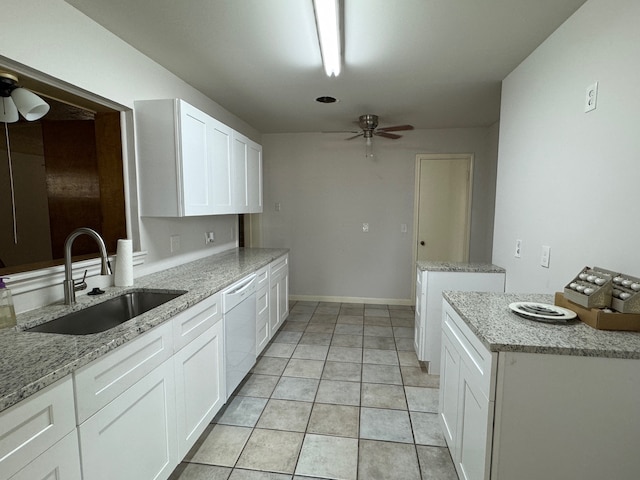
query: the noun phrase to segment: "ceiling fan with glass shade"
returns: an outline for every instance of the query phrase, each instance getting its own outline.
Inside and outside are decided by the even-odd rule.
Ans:
[[[406,131],[415,129],[412,125],[407,124],[378,128],[378,116],[371,114],[364,114],[359,117],[358,124],[361,130],[357,131],[344,131],[344,133],[356,133],[358,134],[345,139],[348,140],[352,140],[356,138],[362,137],[365,139],[366,149],[365,155],[368,157],[373,157],[372,144],[373,137],[376,136],[394,140],[402,138],[402,135],[390,132]],[[341,132],[325,132],[328,133],[343,133]]]
[[[12,211],[14,244],[18,244],[18,240],[16,216],[15,193],[13,174],[13,169],[9,137],[8,123],[14,123],[20,121],[19,113],[28,121],[34,121],[38,120],[48,113],[50,107],[42,98],[30,91],[18,85],[18,77],[8,72],[0,72],[0,122],[4,122],[7,153]]]

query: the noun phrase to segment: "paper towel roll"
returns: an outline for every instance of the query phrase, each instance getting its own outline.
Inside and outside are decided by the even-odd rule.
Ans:
[[[133,263],[132,240],[126,239],[119,239],[117,243],[116,262],[114,281],[114,285],[121,287],[133,285]]]

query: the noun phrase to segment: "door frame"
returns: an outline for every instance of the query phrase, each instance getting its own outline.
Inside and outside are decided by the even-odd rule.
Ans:
[[[473,153],[444,154],[432,153],[420,153],[416,155],[415,170],[414,203],[413,228],[412,261],[413,268],[411,273],[412,282],[411,280],[412,289],[411,298],[415,306],[416,290],[416,281],[413,279],[416,274],[418,235],[420,188],[420,166],[422,160],[469,160],[470,169],[469,171],[468,186],[469,192],[466,223],[467,225],[465,239],[466,261],[468,261],[470,248],[471,224],[473,200],[474,157]]]

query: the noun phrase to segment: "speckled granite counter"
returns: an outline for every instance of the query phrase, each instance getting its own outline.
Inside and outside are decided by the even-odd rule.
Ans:
[[[416,264],[421,271],[446,272],[499,273],[505,273],[505,269],[492,264],[482,263],[449,262],[442,261],[417,261]]]
[[[0,330],[0,411],[5,409],[141,334],[173,317],[184,310],[287,253],[287,249],[234,249],[216,255],[135,279],[134,286],[125,288],[109,287],[106,293],[97,297],[79,296],[77,305],[70,307],[60,304],[45,307],[18,315],[18,331],[11,328]],[[79,336],[26,332],[20,330],[64,315],[126,292],[142,288],[169,291],[181,290],[188,292],[171,301],[105,332],[89,335]]]
[[[510,303],[527,301],[553,304],[554,300],[552,295],[538,294],[519,294],[472,292],[448,292],[443,292],[444,297],[489,350],[494,351],[510,351],[581,356],[640,359],[640,332],[625,332],[597,330],[579,321],[564,325],[549,324],[525,319],[511,312],[508,307]]]

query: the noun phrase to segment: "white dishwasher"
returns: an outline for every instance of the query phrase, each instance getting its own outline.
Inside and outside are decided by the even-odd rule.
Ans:
[[[246,375],[254,365],[256,360],[256,316],[255,273],[237,282],[222,292],[224,326],[225,334],[226,390],[228,399]]]

